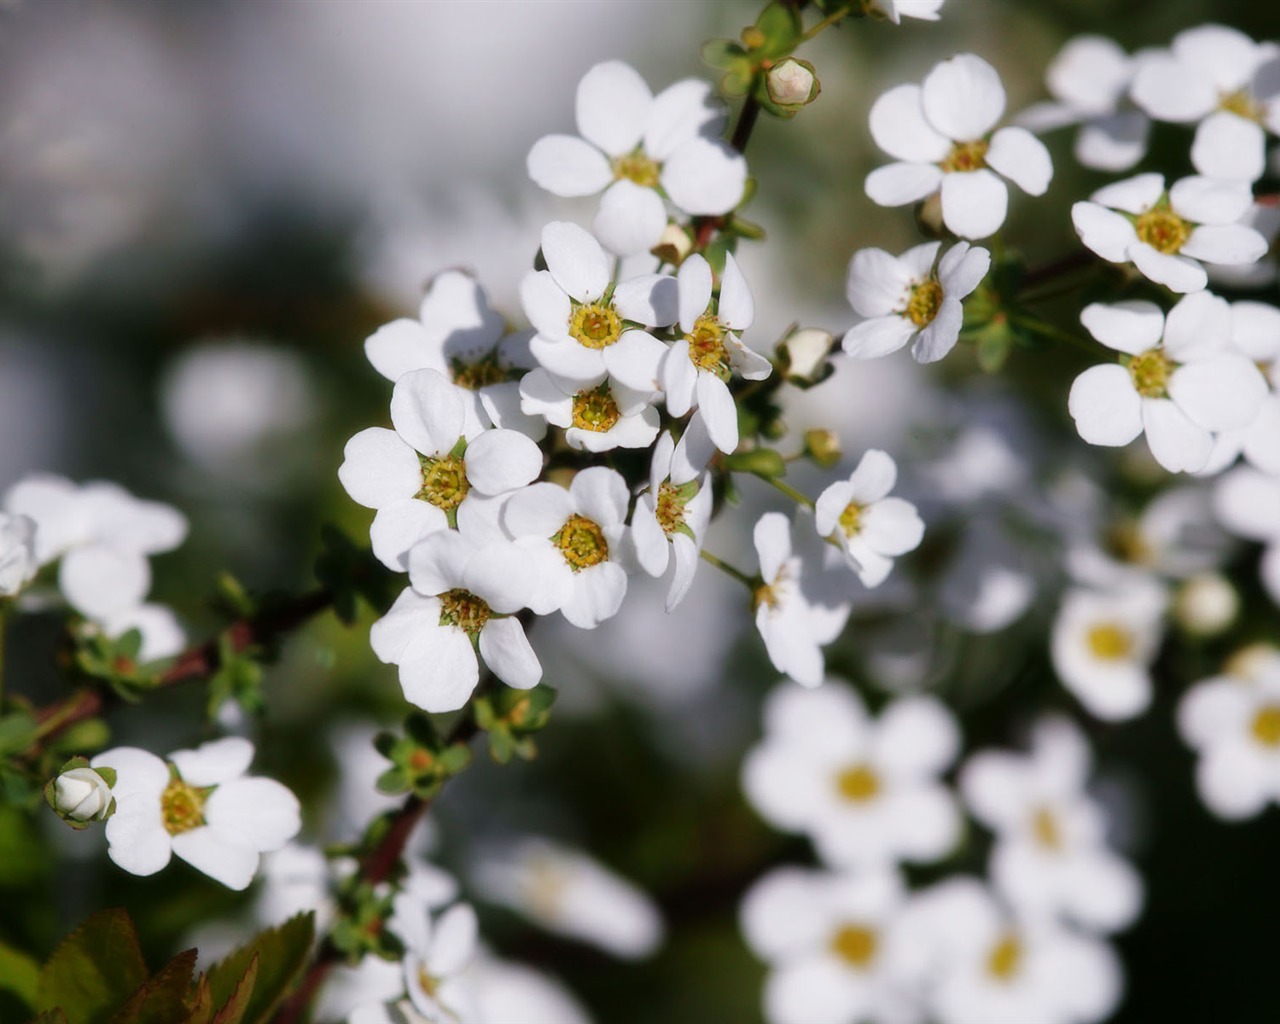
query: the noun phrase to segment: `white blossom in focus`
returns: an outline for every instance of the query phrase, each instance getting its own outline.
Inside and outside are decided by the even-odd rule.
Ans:
[[[620,448],[647,448],[652,444],[660,429],[660,415],[652,403],[654,395],[651,390],[634,390],[609,377],[595,385],[583,386],[539,368],[524,376],[519,385],[521,408],[526,414],[535,415],[565,430],[565,440],[572,448],[598,453]]]
[[[961,54],[935,66],[920,86],[909,84],[893,88],[878,98],[870,113],[870,131],[878,146],[898,161],[873,171],[866,180],[866,194],[881,206],[900,206],[940,193],[942,221],[951,232],[965,239],[985,238],[997,231],[1005,222],[1008,199],[1007,178],[1031,195],[1043,195],[1052,177],[1052,164],[1046,147],[1023,127],[1004,127],[992,132],[1005,110],[1006,95],[998,74],[984,59],[972,54]]]
[[[897,481],[897,465],[887,453],[873,448],[865,453],[848,479],[831,484],[820,494],[815,506],[814,523],[819,536],[835,538],[851,567],[865,586],[876,587],[888,577],[895,558],[919,547],[924,534],[924,526],[914,505],[903,499],[889,496]]]

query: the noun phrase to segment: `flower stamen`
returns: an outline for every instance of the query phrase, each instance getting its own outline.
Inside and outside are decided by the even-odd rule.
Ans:
[[[440,595],[441,609],[439,626],[456,626],[473,639],[477,636],[487,623],[492,613],[488,603],[465,589],[454,589]]]
[[[612,169],[615,180],[629,180],[642,187],[655,188],[660,182],[660,165],[641,150],[637,149],[631,153],[615,158],[612,162]]]
[[[1138,216],[1134,222],[1134,227],[1140,241],[1165,254],[1171,254],[1179,252],[1192,231],[1189,223],[1165,206],[1159,206]]]
[[[1267,747],[1280,747],[1280,706],[1274,705],[1268,705],[1261,708],[1255,715],[1251,724],[1251,733],[1257,741]]]
[[[603,349],[616,343],[622,334],[622,321],[612,306],[598,303],[576,305],[571,314],[568,325],[569,334],[583,346],[592,349]]]
[[[941,164],[941,169],[946,173],[977,171],[987,166],[985,158],[989,148],[989,143],[985,140],[979,139],[966,142],[956,142],[953,146],[951,151]]]
[[[583,516],[574,514],[566,521],[559,532],[551,538],[574,573],[608,560],[609,551],[608,544],[603,532],[597,523]]]
[[[464,459],[452,456],[437,457],[420,455],[419,459],[422,471],[423,485],[416,497],[449,512],[457,508],[466,497],[470,487],[467,479]]]
[[[992,948],[988,956],[987,967],[989,974],[999,981],[1008,982],[1014,977],[1020,968],[1023,957],[1022,946],[1017,937],[1011,934],[1005,934]]]
[[[830,941],[830,948],[837,957],[850,966],[864,969],[873,959],[877,951],[877,937],[874,931],[858,925],[845,925],[840,927]]]
[[[583,430],[602,433],[606,432],[613,428],[622,416],[606,380],[594,389],[585,389],[577,392],[573,399],[572,418],[573,426]]]
[[[936,317],[942,303],[944,295],[942,287],[938,281],[931,279],[917,283],[911,287],[904,315],[916,326],[922,328],[931,323]]]
[[[206,794],[175,776],[161,795],[161,811],[163,828],[173,837],[205,825],[203,810]]]
[[[1166,397],[1168,380],[1174,366],[1162,349],[1153,348],[1133,357],[1129,362],[1128,368],[1136,390],[1143,398],[1157,398]]]
[[[842,798],[850,803],[865,803],[875,798],[881,789],[880,780],[874,770],[863,762],[849,766],[836,776],[836,786]]]
[[[691,332],[684,336],[688,343],[690,361],[699,369],[719,375],[726,369],[727,353],[724,343],[724,327],[715,315],[707,313],[697,319]]]
[[[1092,626],[1088,631],[1086,639],[1090,651],[1096,658],[1106,661],[1120,661],[1130,656],[1134,647],[1133,637],[1129,631],[1116,623],[1100,623]]]

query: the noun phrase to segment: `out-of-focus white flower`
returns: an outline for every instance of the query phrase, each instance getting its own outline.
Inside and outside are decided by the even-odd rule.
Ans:
[[[1151,123],[1143,111],[1125,107],[1130,82],[1147,54],[1127,55],[1117,43],[1105,36],[1083,35],[1068,40],[1046,70],[1046,84],[1055,101],[1035,105],[1018,116],[1018,123],[1032,131],[1046,131],[1070,125],[1082,124],[1074,145],[1075,157],[1082,165],[1096,170],[1118,172],[1131,168],[1145,155]]]
[[[990,252],[960,241],[938,260],[941,242],[930,242],[914,247],[898,258],[876,248],[859,250],[851,259],[846,282],[846,295],[854,310],[865,319],[847,332],[842,342],[845,353],[860,359],[876,358],[894,352],[911,342],[913,359],[924,364],[942,359],[956,344],[963,319],[962,300],[974,291],[990,269]]]
[[[1093,1024],[1107,1018],[1118,1004],[1124,984],[1119,960],[1108,944],[1046,922],[1023,922],[1009,915],[981,882],[956,877],[918,895],[904,916],[903,926],[932,962],[928,1001],[929,1017],[943,1024]]]
[[[103,631],[111,639],[118,639],[133,630],[137,630],[141,639],[137,660],[143,664],[175,656],[183,650],[187,643],[187,634],[173,609],[166,606],[153,603],[143,603],[106,614],[96,621]]]
[[[1233,821],[1256,816],[1271,802],[1280,802],[1280,664],[1274,660],[1261,666],[1256,678],[1248,681],[1222,676],[1200,682],[1185,694],[1178,708],[1178,725],[1184,740],[1201,754],[1196,771],[1197,786],[1204,804],[1217,816]]]
[[[495,958],[482,948],[466,970],[464,979],[471,991],[477,1024],[510,1024],[517,1021],[521,1024],[591,1024],[590,1016],[573,995],[562,983],[548,975],[523,964]]]
[[[1276,243],[1280,232],[1280,207],[1269,197],[1263,196],[1254,201],[1241,219],[1242,223],[1259,233],[1268,244],[1268,251],[1259,261],[1237,265],[1213,265],[1207,268],[1211,281],[1235,288],[1262,288],[1275,282],[1277,277]]]
[[[1112,932],[1130,925],[1137,916],[1142,902],[1142,881],[1131,865],[1105,847],[1106,823],[1098,805],[1085,794],[1091,758],[1087,743],[1077,728],[1067,718],[1042,719],[1033,733],[1030,757],[986,750],[970,757],[961,773],[960,788],[974,816],[997,834],[989,870],[995,886],[1022,917],[1061,919],[1090,931]]]
[[[902,698],[890,704],[876,722],[869,719],[860,699],[848,685],[830,680],[814,689],[783,683],[768,696],[764,709],[765,737],[744,760],[742,780],[747,797],[765,819],[779,828],[809,834],[825,862],[840,867],[888,866],[901,859],[916,862],[934,861],[947,853],[959,837],[960,817],[953,796],[936,778],[956,758],[960,735],[951,713],[935,699],[922,697]]]
[[[1178,180],[1166,192],[1163,174],[1144,173],[1099,189],[1088,200],[1074,203],[1072,209],[1072,222],[1083,244],[1105,260],[1115,263],[1132,262],[1144,276],[1181,294],[1205,289],[1208,279],[1203,263],[1234,266],[1256,262],[1267,252],[1267,240],[1254,229],[1241,222],[1253,198],[1248,183],[1196,175]]]
[[[605,191],[592,230],[615,254],[628,255],[644,252],[656,245],[668,221],[663,194],[685,214],[720,215],[731,211],[742,199],[747,174],[744,157],[714,137],[723,125],[723,107],[712,99],[709,84],[691,78],[676,83],[655,97],[635,70],[621,61],[611,61],[595,65],[579,83],[576,104],[577,125],[581,136],[549,135],[536,142],[527,159],[528,174],[538,185],[562,197],[586,196]]]
[[[1175,620],[1182,629],[1195,636],[1210,637],[1219,635],[1227,630],[1237,618],[1240,608],[1240,595],[1228,578],[1219,573],[1212,572],[1191,576],[1179,587],[1174,596],[1172,610]]]
[[[494,504],[490,499],[531,483],[542,470],[542,452],[528,436],[509,429],[467,430],[466,406],[457,388],[433,369],[403,373],[394,387],[391,402],[391,417],[395,430],[370,426],[348,440],[337,476],[350,496],[359,503],[378,511],[370,530],[374,554],[391,569],[405,571],[410,550],[420,539],[455,524],[476,530],[493,518]]]
[[[428,1021],[469,1021],[474,1019],[473,997],[464,972],[477,951],[478,921],[472,906],[462,903],[455,904],[433,919],[427,907],[414,894],[405,892],[394,898],[394,913],[388,926],[405,943],[406,951],[402,964],[405,986],[413,1007]]]
[[[332,873],[328,859],[320,848],[290,842],[279,849],[264,856],[261,865],[261,884],[257,891],[253,910],[255,919],[265,926],[270,926],[309,910],[315,913],[317,931],[324,931],[332,920],[337,907],[331,888]]]
[[[636,391],[611,378],[586,388],[539,367],[526,375],[519,384],[521,407],[526,414],[537,416],[565,430],[565,440],[573,448],[598,453],[620,448],[648,448],[660,430],[660,417],[652,402],[654,396],[652,390]]]
[[[892,569],[893,559],[918,547],[924,535],[924,526],[914,505],[903,499],[889,496],[897,481],[897,465],[887,453],[873,448],[865,453],[848,479],[831,484],[820,494],[815,507],[814,523],[820,537],[835,537],[851,567],[865,586],[874,588],[885,580]]]
[[[1252,423],[1242,428],[1220,432],[1215,438],[1214,449],[1204,470],[1205,475],[1215,474],[1234,462],[1240,455],[1257,468],[1273,475],[1280,475],[1280,309],[1266,303],[1243,301],[1231,304],[1230,350],[1250,360],[1262,371],[1270,387]]]
[[[36,525],[33,519],[25,515],[0,512],[0,598],[14,596],[35,577],[39,567],[35,555],[35,541]]]
[[[638,959],[650,955],[663,940],[664,926],[659,912],[648,895],[585,853],[542,838],[526,838],[485,856],[474,870],[474,882],[483,899],[514,909],[548,931],[594,945],[622,959]]]
[[[1268,389],[1264,378],[1253,362],[1229,350],[1230,312],[1227,302],[1207,292],[1197,292],[1182,299],[1165,317],[1156,304],[1140,301],[1089,305],[1081,315],[1082,322],[1097,341],[1123,354],[1121,363],[1091,367],[1073,381],[1068,406],[1081,437],[1092,445],[1123,446],[1144,432],[1153,457],[1170,472],[1199,470],[1207,464],[1213,449],[1213,431],[1247,428],[1257,415]]]
[[[754,321],[754,301],[745,279],[731,253],[725,255],[725,267],[716,305],[712,308],[713,271],[704,257],[696,253],[684,261],[678,272],[680,338],[663,354],[659,374],[669,414],[683,418],[691,409],[699,409],[711,439],[720,450],[729,454],[737,448],[739,438],[737,408],[727,384],[735,371],[748,381],[768,378],[773,368],[767,359],[743,345],[738,335]]]
[[[109,856],[120,867],[136,875],[151,875],[165,867],[173,854],[231,889],[246,889],[257,871],[261,854],[282,848],[301,828],[298,799],[285,787],[272,779],[245,776],[254,752],[253,744],[239,737],[229,737],[170,754],[167,761],[136,747],[117,747],[94,756],[90,767],[115,769],[118,777],[112,791],[118,808],[105,825]]]
[[[578,472],[567,489],[553,483],[538,483],[513,494],[504,507],[501,521],[509,534],[540,558],[540,586],[530,606],[538,615],[560,610],[569,623],[588,630],[616,614],[627,592],[627,573],[620,560],[624,552],[629,494],[625,479],[617,471],[597,465]]]
[[[388,612],[371,626],[370,641],[375,654],[385,663],[397,664],[405,699],[431,713],[461,709],[479,681],[479,657],[498,678],[512,687],[527,689],[537,685],[543,671],[515,612],[528,606],[539,586],[535,561],[510,540],[477,539],[464,530],[441,530],[420,541],[409,554],[410,587],[404,590]]]
[[[870,132],[881,149],[900,161],[874,170],[866,180],[866,194],[881,206],[900,206],[940,192],[943,223],[956,235],[969,239],[985,238],[1001,228],[1007,213],[1008,191],[1002,175],[1032,195],[1043,195],[1052,177],[1052,162],[1044,145],[1023,127],[1005,127],[991,133],[1004,112],[1006,96],[998,74],[987,62],[973,54],[962,54],[936,65],[921,85],[901,85],[879,97],[870,113]]]
[[[1150,56],[1135,74],[1130,94],[1136,104],[1157,120],[1198,124],[1190,157],[1200,174],[1251,182],[1261,177],[1265,168],[1265,131],[1280,132],[1280,55],[1273,43],[1256,43],[1238,30],[1210,23],[1177,33],[1168,52]]]
[[[774,667],[806,686],[818,686],[825,672],[822,647],[832,642],[844,628],[851,608],[848,583],[827,564],[825,546],[813,528],[811,512],[801,507],[794,522],[778,511],[763,514],[754,527],[753,540],[760,566],[761,585],[753,593],[754,620]]]
[[[886,1024],[916,1019],[905,968],[914,958],[896,922],[907,897],[900,877],[889,869],[837,874],[786,867],[771,872],[753,885],[744,898],[740,915],[742,931],[753,952],[771,965],[764,992],[765,1016],[773,1024],[858,1024],[865,1021]]]
[[[1240,466],[1225,474],[1218,480],[1213,497],[1214,510],[1219,520],[1230,532],[1267,545],[1258,567],[1263,583],[1275,604],[1280,605],[1280,476],[1269,475],[1247,466]]]
[[[1144,712],[1151,701],[1150,667],[1162,637],[1161,620],[1165,603],[1162,591],[1147,587],[1130,587],[1106,593],[1080,589],[1067,591],[1053,624],[1051,647],[1052,662],[1062,684],[1075,695],[1092,715],[1107,720],[1127,719]]]
[[[54,781],[54,803],[59,813],[68,818],[83,822],[106,817],[113,799],[111,788],[106,779],[91,767],[81,767],[62,772]]]
[[[870,15],[880,16],[895,24],[899,24],[902,17],[906,17],[934,21],[939,20],[939,11],[945,0],[868,0],[864,5]]]
[[[949,618],[968,631],[979,634],[989,634],[1003,630],[1021,617],[1034,599],[1037,589],[1035,577],[1028,569],[1019,551],[999,524],[980,519],[969,525],[961,538],[959,552],[942,577],[939,593],[942,608]]]

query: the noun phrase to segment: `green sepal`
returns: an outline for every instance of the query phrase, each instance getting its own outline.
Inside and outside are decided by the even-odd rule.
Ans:
[[[224,631],[218,639],[219,655],[218,668],[210,680],[208,686],[207,716],[212,719],[226,702],[233,701],[248,713],[260,716],[266,712],[266,699],[263,686],[264,678],[263,668],[257,659],[263,653],[253,648],[238,649],[230,631]]]
[[[773,2],[764,9],[753,26],[759,35],[754,37],[750,55],[758,64],[763,59],[774,61],[791,53],[802,40],[803,30],[801,15],[796,8],[788,4]]]
[[[403,944],[383,925],[393,912],[393,896],[383,888],[382,892],[366,883],[357,880],[341,894],[339,915],[331,930],[330,938],[336,948],[353,964],[366,955],[371,954],[390,959],[397,959],[403,952]]]
[[[557,693],[551,686],[540,685],[529,690],[505,689],[478,698],[474,706],[477,725],[487,733],[490,756],[499,764],[507,764],[514,755],[529,760],[536,756],[536,745],[532,736],[547,725]]]
[[[447,745],[442,741],[430,719],[420,712],[414,712],[406,717],[404,736],[381,732],[375,739],[375,746],[380,754],[392,762],[392,767],[383,772],[377,783],[380,790],[393,795],[410,792],[423,799],[431,799],[448,778],[464,770],[470,764],[470,748],[462,743]]]
[[[776,450],[769,448],[757,448],[751,450],[736,452],[726,456],[723,461],[725,468],[734,472],[746,472],[769,479],[780,477],[786,474],[786,464],[783,458]]]

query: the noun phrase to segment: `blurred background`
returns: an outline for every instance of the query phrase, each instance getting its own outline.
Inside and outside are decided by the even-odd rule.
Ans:
[[[322,525],[333,521],[363,539],[371,516],[344,495],[335,476],[346,437],[385,418],[390,387],[366,364],[361,343],[382,322],[414,314],[426,280],[448,266],[475,269],[498,308],[518,323],[517,286],[549,218],[589,219],[595,207],[542,195],[524,176],[524,154],[543,133],[573,130],[573,88],[587,68],[609,57],[631,61],[656,90],[686,75],[714,76],[697,57],[705,38],[734,36],[759,13],[754,2],[476,2],[146,3],[11,0],[0,6],[0,491],[33,469],[118,481],[136,494],[177,504],[193,522],[187,544],[156,562],[156,598],[176,606],[196,638],[217,625],[205,601],[221,568],[257,589],[308,589]],[[744,804],[736,778],[743,751],[759,737],[759,698],[774,681],[734,584],[704,572],[678,618],[662,615],[660,588],[637,581],[620,617],[591,634],[540,622],[533,639],[561,699],[536,762],[499,768],[479,760],[433,811],[439,862],[461,875],[476,849],[531,831],[580,846],[654,895],[669,927],[666,945],[638,965],[542,934],[506,911],[482,907],[484,933],[498,951],[556,973],[608,1024],[758,1020],[762,969],[742,945],[735,918],[740,894],[772,865],[813,859],[804,841],[774,834]],[[934,530],[896,585],[871,598],[829,660],[875,702],[900,689],[937,691],[961,714],[968,748],[1016,743],[1037,710],[1073,706],[1052,677],[1042,639],[1054,605],[1054,568],[1036,543],[1061,535],[1075,510],[1113,499],[1067,488],[1064,465],[1105,481],[1077,441],[1049,459],[1071,432],[1064,398],[1077,353],[1018,353],[1003,376],[986,378],[966,353],[933,370],[900,358],[846,366],[821,389],[789,393],[788,423],[839,431],[848,469],[873,445],[917,466],[906,486]],[[1166,44],[1175,31],[1214,19],[1263,38],[1280,30],[1276,8],[1244,0],[947,0],[941,24],[852,22],[801,53],[816,65],[824,92],[794,122],[763,121],[747,154],[760,188],[747,213],[770,237],[741,255],[759,310],[748,343],[766,352],[790,322],[847,330],[843,277],[853,250],[875,245],[897,253],[918,240],[909,212],[876,208],[862,193],[863,176],[880,162],[865,120],[875,96],[960,50],[976,51],[1002,72],[1012,112],[1043,98],[1043,69],[1067,37],[1086,31],[1110,35],[1128,49]],[[1212,820],[1192,791],[1192,756],[1175,738],[1168,690],[1142,720],[1091,731],[1120,840],[1147,878],[1149,907],[1121,942],[1129,986],[1118,1020],[1272,1020],[1278,815],[1236,827]],[[369,652],[366,620],[350,632],[325,618],[291,641],[269,681],[270,716],[254,727],[261,766],[304,796],[311,838],[341,836],[344,811],[332,795],[342,759],[405,709],[394,674]],[[125,903],[139,922],[153,961],[181,947],[194,922],[247,905],[181,864],[147,881],[120,873],[101,857],[100,833],[70,833],[49,815],[39,841],[59,847],[57,862],[33,855],[27,823],[0,820],[0,938],[43,950],[94,907]],[[1015,195],[1005,237],[1038,265],[1075,248],[1067,207],[1105,179],[1072,166],[1069,131],[1049,137],[1058,173],[1044,201]],[[944,585],[969,542],[1002,545],[1013,506],[1033,543],[998,553],[1027,584],[985,625],[962,620],[970,592]],[[200,742],[201,693],[173,692],[113,721],[114,740],[163,751]],[[45,637],[36,628],[14,642],[12,687],[41,703],[58,695]],[[740,563],[751,561],[747,532],[713,528],[708,547]],[[1178,651],[1177,679],[1197,679],[1215,669],[1220,650]],[[951,861],[919,876],[982,869],[986,847],[974,836]],[[748,491],[748,509],[767,508],[769,495]],[[995,447],[971,449],[973,423]],[[964,439],[974,472],[956,474]]]

